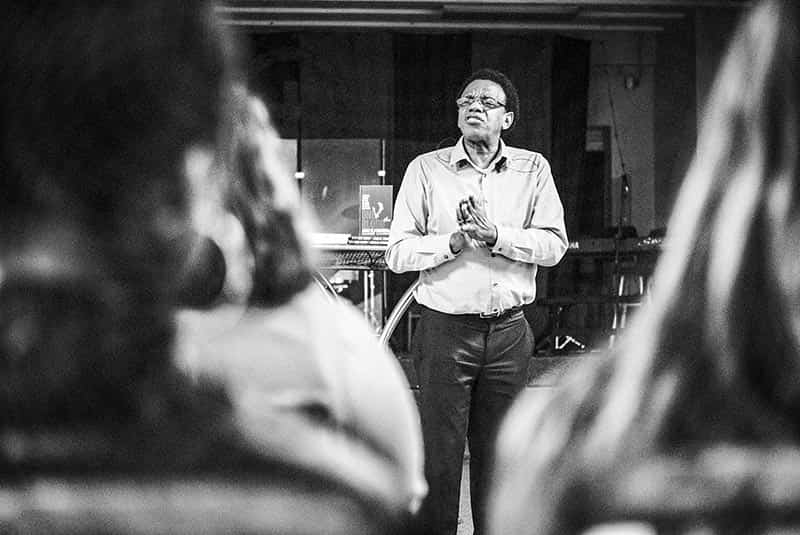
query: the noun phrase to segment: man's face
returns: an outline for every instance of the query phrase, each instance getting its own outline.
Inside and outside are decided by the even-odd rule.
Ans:
[[[514,114],[506,109],[506,96],[500,85],[492,81],[479,79],[473,81],[466,86],[458,100],[458,126],[466,140],[475,141],[496,142],[500,137],[502,131],[508,129],[513,122]]]

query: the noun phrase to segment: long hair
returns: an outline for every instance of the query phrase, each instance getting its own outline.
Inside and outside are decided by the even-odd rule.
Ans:
[[[790,320],[798,302],[800,283],[789,274],[798,270],[796,257],[786,248],[797,220],[798,84],[797,64],[800,59],[797,6],[793,3],[770,0],[759,5],[739,28],[713,88],[694,160],[678,197],[669,225],[670,232],[655,274],[652,303],[626,335],[608,390],[607,399],[598,416],[598,422],[615,423],[596,439],[611,445],[624,440],[628,429],[654,408],[654,388],[668,380],[674,386],[659,412],[652,440],[668,447],[681,440],[720,437],[756,440],[763,436],[764,410],[778,419],[800,409],[798,333]],[[727,412],[740,404],[745,413]]]
[[[495,519],[502,533],[516,533],[526,522],[531,533],[559,532],[568,521],[566,510],[574,503],[568,492],[627,459],[655,453],[690,452],[716,441],[754,445],[800,439],[800,355],[798,307],[800,303],[800,218],[797,169],[800,44],[798,4],[788,1],[768,0],[757,5],[738,28],[712,90],[694,158],[676,201],[662,255],[654,274],[651,300],[637,315],[611,356],[569,378],[550,404],[538,416],[513,412],[509,419],[529,421],[528,429],[507,432],[518,437],[526,435],[531,441],[516,452],[526,463],[515,468],[522,476],[499,475]]]
[[[312,280],[312,264],[306,237],[307,228],[301,206],[299,191],[288,168],[284,165],[277,133],[271,123],[267,108],[261,99],[241,86],[234,90],[232,130],[230,134],[226,160],[229,165],[226,199],[230,209],[241,221],[253,261],[253,277],[250,303],[254,305],[273,306],[283,303],[308,286]]]

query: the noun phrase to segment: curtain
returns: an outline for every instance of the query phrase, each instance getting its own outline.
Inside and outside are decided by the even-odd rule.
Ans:
[[[578,238],[580,219],[580,207],[583,203],[582,196],[586,194],[587,189],[582,186],[586,145],[586,132],[588,97],[590,70],[590,42],[556,35],[553,42],[553,50],[551,91],[552,105],[552,143],[551,164],[557,187],[564,205],[566,228],[570,239]],[[600,198],[593,201],[602,203],[604,199]]]
[[[430,35],[397,33],[394,37],[394,138],[392,146],[390,177],[397,191],[407,164],[417,155],[455,142],[460,135],[457,126],[457,108],[455,102],[461,84],[471,71],[471,40],[469,34],[436,34]]]

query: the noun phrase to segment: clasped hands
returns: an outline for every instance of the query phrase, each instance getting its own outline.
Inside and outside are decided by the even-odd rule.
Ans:
[[[458,205],[456,215],[459,226],[459,231],[452,233],[450,239],[450,248],[455,253],[459,252],[467,245],[467,238],[471,238],[475,240],[485,242],[488,246],[492,247],[496,244],[497,238],[497,230],[496,225],[489,220],[486,213],[484,204],[477,202],[474,196],[470,195],[469,197],[460,201]]]

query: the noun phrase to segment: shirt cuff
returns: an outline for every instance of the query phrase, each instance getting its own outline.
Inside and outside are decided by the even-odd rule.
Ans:
[[[433,241],[432,248],[437,259],[437,263],[445,262],[453,259],[460,255],[463,251],[463,249],[457,253],[453,253],[450,248],[450,234],[446,234],[444,235],[436,236]]]
[[[490,248],[491,253],[500,254],[507,257],[511,250],[511,244],[509,239],[507,230],[496,225],[497,233],[497,238],[494,246]]]

